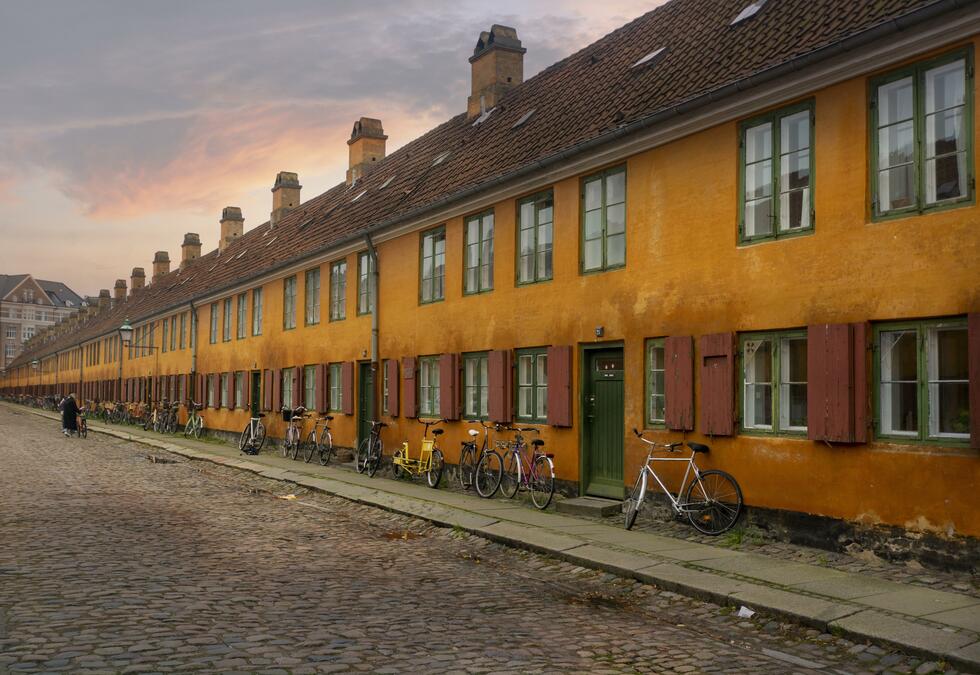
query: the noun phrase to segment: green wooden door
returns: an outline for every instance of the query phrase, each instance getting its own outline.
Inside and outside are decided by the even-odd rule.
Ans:
[[[370,435],[371,427],[370,422],[375,419],[374,402],[374,380],[370,362],[358,363],[358,404],[357,408],[358,422],[358,443]]]
[[[585,389],[584,410],[584,473],[586,494],[621,499],[624,495],[623,470],[624,436],[624,403],[623,352],[621,348],[588,351],[586,359],[586,376],[582,378]]]
[[[261,371],[252,371],[250,374],[250,402],[251,416],[257,416],[262,407],[261,404],[262,400],[261,395]]]

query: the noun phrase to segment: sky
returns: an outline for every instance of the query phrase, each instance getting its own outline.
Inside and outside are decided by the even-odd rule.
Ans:
[[[470,57],[480,32],[497,23],[515,27],[525,48],[525,79],[661,3],[665,0],[498,0],[492,3],[462,0],[35,0],[0,2],[0,273],[30,273],[41,279],[64,281],[81,295],[94,295],[141,265],[149,274],[154,251],[166,250],[176,266],[184,232],[199,232],[205,252],[216,248],[221,208],[232,204],[243,209],[246,230],[264,223],[271,209],[271,188],[278,170],[298,172],[304,202],[344,179],[351,126],[361,116],[381,118],[388,138],[388,153],[464,109],[470,89]]]

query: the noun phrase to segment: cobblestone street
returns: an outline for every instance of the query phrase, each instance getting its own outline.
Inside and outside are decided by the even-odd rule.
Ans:
[[[64,439],[53,422],[0,406],[0,672],[70,671],[135,672],[186,670],[266,672],[507,672],[933,672],[942,666],[759,616],[743,620],[724,608],[496,544],[483,539],[333,497],[294,490],[288,485],[231,469],[186,459],[93,432],[87,440]]]

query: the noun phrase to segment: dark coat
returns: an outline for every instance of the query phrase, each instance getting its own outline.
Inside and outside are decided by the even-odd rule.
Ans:
[[[74,398],[68,397],[64,400],[62,413],[63,417],[63,427],[69,431],[77,431],[77,417],[79,410],[78,405]]]

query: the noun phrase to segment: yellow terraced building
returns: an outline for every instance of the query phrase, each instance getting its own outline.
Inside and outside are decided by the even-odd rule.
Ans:
[[[479,418],[536,427],[555,461],[563,492],[622,498],[646,452],[628,430],[642,428],[663,440],[695,440],[712,446],[702,464],[735,474],[751,512],[789,524],[821,523],[820,536],[836,527],[886,525],[969,547],[980,530],[980,215],[976,203],[976,62],[980,4],[950,1],[894,0],[880,3],[724,0],[673,0],[524,81],[523,46],[514,29],[498,25],[479,36],[466,111],[389,155],[381,120],[361,118],[352,131],[347,181],[304,202],[297,174],[283,172],[275,179],[271,219],[247,231],[235,206],[222,211],[219,249],[203,255],[197,234],[186,235],[178,269],[159,251],[146,286],[140,268],[76,319],[37,337],[2,378],[4,393],[81,391],[87,399],[200,400],[207,427],[237,434],[248,423],[250,402],[266,412],[297,404],[333,411],[334,442],[353,447],[375,417],[386,420],[385,448],[422,437],[417,418],[447,418],[441,444],[451,465],[472,419]],[[132,344],[120,347],[117,328],[126,318],[136,327]],[[270,433],[282,436],[282,419],[269,415]]]

